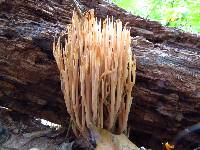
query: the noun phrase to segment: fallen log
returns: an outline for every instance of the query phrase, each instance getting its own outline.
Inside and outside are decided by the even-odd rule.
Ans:
[[[200,40],[199,36],[162,26],[158,23],[154,21],[148,21],[133,15],[114,5],[105,2],[97,3],[82,0],[79,4],[85,10],[94,8],[97,16],[104,19],[107,15],[112,16],[116,19],[120,18],[124,23],[129,22],[129,27],[131,27],[132,45],[132,49],[136,55],[137,63],[137,73],[134,97],[131,111],[129,118],[130,138],[138,144],[155,149],[160,149],[162,142],[170,141],[181,130],[200,121]],[[0,106],[6,107],[18,112],[41,118],[47,119],[53,122],[65,125],[68,121],[66,108],[60,86],[59,74],[52,52],[52,48],[53,36],[60,33],[65,30],[67,24],[71,22],[72,11],[74,7],[72,2],[63,0],[57,1],[41,0],[43,1],[23,0],[6,0],[0,2],[0,102]],[[189,136],[183,143],[184,149],[189,149],[198,144],[200,136]]]

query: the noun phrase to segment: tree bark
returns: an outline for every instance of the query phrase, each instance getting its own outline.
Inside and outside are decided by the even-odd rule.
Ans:
[[[200,121],[200,37],[174,29],[165,27],[154,21],[150,21],[134,16],[113,4],[105,2],[97,3],[84,0],[79,2],[81,9],[86,10],[94,7],[97,17],[104,18],[108,15],[114,17],[114,19],[121,19],[124,23],[129,22],[128,26],[131,28],[132,44],[132,50],[136,54],[137,64],[137,75],[132,108],[129,117],[130,136],[136,143],[157,149],[161,148],[161,142],[169,141],[181,130]],[[0,2],[0,101],[0,105],[11,109],[18,112],[41,118],[45,118],[56,123],[63,124],[67,124],[67,113],[60,87],[59,73],[54,59],[52,53],[52,47],[53,37],[66,30],[66,25],[70,23],[72,14],[74,7],[72,1],[58,0],[43,0],[39,1],[31,0],[4,0]],[[186,143],[190,142],[194,147],[200,140],[199,136],[191,137],[186,138]]]

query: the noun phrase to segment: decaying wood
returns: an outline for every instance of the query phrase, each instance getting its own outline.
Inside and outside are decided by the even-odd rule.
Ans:
[[[159,23],[152,21],[148,21],[130,14],[112,4],[108,4],[104,2],[100,4],[92,4],[83,0],[79,5],[85,9],[94,8],[97,16],[104,19],[107,15],[114,16],[114,19],[121,19],[124,23],[129,22],[129,27],[131,27],[132,45],[132,49],[136,55],[137,63],[137,73],[134,99],[129,117],[130,137],[139,144],[147,145],[155,149],[159,149],[162,142],[171,140],[175,134],[186,127],[200,121],[200,38],[196,35],[186,33],[173,29],[162,27]],[[70,23],[73,10],[73,4],[69,1],[63,1],[45,0],[39,1],[27,0],[5,0],[0,2],[0,105],[22,113],[47,119],[62,124],[66,123],[67,112],[65,107],[62,93],[60,88],[59,73],[54,59],[52,53],[52,48],[53,36],[62,32],[66,28],[66,24]],[[198,135],[194,137],[190,135],[186,140],[185,150],[190,142],[189,149],[200,141]]]

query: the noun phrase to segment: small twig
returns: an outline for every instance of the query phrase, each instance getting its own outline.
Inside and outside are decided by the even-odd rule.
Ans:
[[[68,138],[69,132],[72,125],[72,119],[70,117],[70,120],[69,125],[67,129],[66,138]]]

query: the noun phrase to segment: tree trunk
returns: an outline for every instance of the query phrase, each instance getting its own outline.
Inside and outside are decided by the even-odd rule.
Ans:
[[[114,17],[114,19],[121,19],[124,23],[129,22],[128,26],[131,26],[132,46],[132,50],[136,54],[137,64],[137,75],[132,108],[129,117],[130,138],[140,145],[144,145],[156,149],[161,149],[161,142],[169,141],[181,130],[200,121],[200,37],[173,29],[161,26],[158,22],[145,20],[139,17],[134,16],[115,5],[104,2],[99,3],[82,0],[79,4],[84,11],[94,7],[97,17],[104,18],[108,15]],[[66,29],[66,25],[70,22],[74,7],[72,1],[58,0],[43,0],[39,1],[31,0],[1,0],[0,3],[0,99],[0,105],[11,109],[18,112],[41,118],[45,118],[56,123],[63,124],[67,124],[67,113],[60,87],[59,73],[54,59],[52,53],[52,48],[53,36],[60,33]],[[200,136],[191,136],[186,139],[185,143],[190,143],[188,150],[200,141]]]

